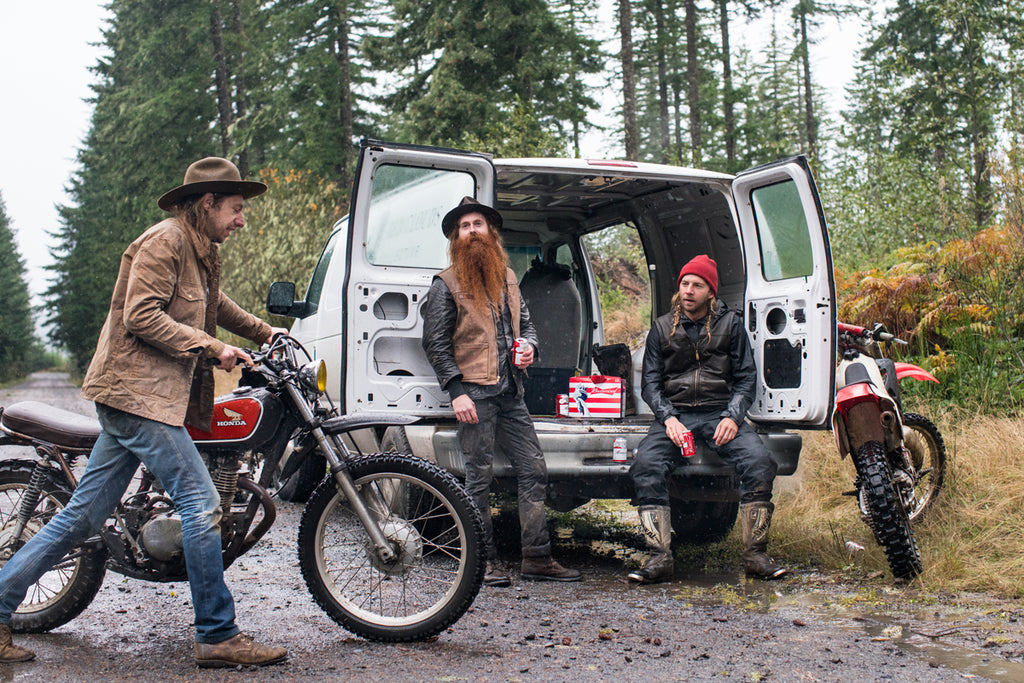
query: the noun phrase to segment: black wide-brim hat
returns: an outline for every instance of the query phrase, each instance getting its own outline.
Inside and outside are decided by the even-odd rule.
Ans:
[[[503,219],[499,212],[490,206],[481,203],[472,197],[466,196],[461,201],[459,205],[447,213],[442,220],[442,229],[445,237],[450,238],[451,234],[457,227],[459,221],[464,215],[475,212],[483,214],[495,229],[501,230],[503,223]]]
[[[242,180],[238,168],[229,160],[216,157],[208,157],[192,163],[186,171],[182,185],[167,192],[158,199],[158,207],[169,212],[182,198],[193,195],[212,193],[239,195],[246,199],[260,195],[268,189],[263,182]]]

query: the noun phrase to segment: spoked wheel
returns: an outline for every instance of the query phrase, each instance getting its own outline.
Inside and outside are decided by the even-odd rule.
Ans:
[[[872,531],[876,540],[884,549],[891,570],[895,578],[910,579],[922,572],[922,564],[910,521],[900,499],[896,493],[882,443],[869,441],[856,450],[854,459],[859,481],[859,501],[862,514]]]
[[[301,571],[314,598],[330,617],[350,631],[367,639],[392,642],[422,640],[441,632],[464,614],[480,589],[485,568],[481,516],[460,484],[447,472],[414,456],[389,453],[362,457],[351,461],[349,470],[396,556],[386,563],[375,550],[366,531],[331,477],[324,481],[311,498],[303,514],[299,531],[299,551]]]
[[[914,487],[915,501],[913,508],[908,510],[908,516],[912,522],[918,520],[935,502],[943,486],[946,466],[946,453],[943,437],[935,425],[924,416],[913,413],[907,413],[902,416],[903,426],[904,444],[908,451],[918,477]]]
[[[76,548],[29,588],[25,598],[12,617],[10,625],[13,632],[45,632],[64,624],[80,614],[96,595],[104,578],[106,553],[96,549]],[[62,509],[71,498],[71,494],[53,473],[45,475],[39,500],[20,536],[15,538],[19,510],[24,496],[29,490],[35,463],[30,461],[7,460],[0,463],[0,567],[4,564],[33,536]]]

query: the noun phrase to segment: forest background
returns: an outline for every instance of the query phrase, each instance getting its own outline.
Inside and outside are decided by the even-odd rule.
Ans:
[[[579,156],[580,139],[613,109],[613,134],[621,137],[625,158],[732,172],[802,152],[811,159],[829,223],[844,321],[883,324],[913,342],[907,352],[942,378],[941,400],[991,411],[1018,411],[1022,397],[1022,247],[1021,95],[1024,77],[1020,64],[1022,1],[843,3],[788,0],[755,3],[732,0],[615,0],[615,49],[597,39],[596,0],[451,0],[447,2],[263,0],[111,0],[104,38],[105,57],[96,65],[92,119],[61,214],[44,313],[49,343],[67,353],[77,372],[88,364],[102,323],[121,252],[143,226],[161,219],[154,201],[193,159],[212,154],[231,157],[246,176],[259,177],[273,188],[248,210],[249,227],[224,246],[226,290],[237,302],[261,314],[269,281],[305,281],[333,220],[346,213],[357,140],[366,137],[485,151],[501,156]],[[0,200],[0,283],[9,295],[0,316],[0,380],[18,376],[41,362],[23,271]],[[639,246],[626,237],[597,244],[594,262],[605,282],[604,308],[617,339],[637,343],[648,322]],[[834,120],[823,112],[825,75],[812,71],[812,54],[830,49],[809,39],[818,21],[857,15],[868,33],[845,110]],[[771,17],[757,51],[733,48],[735,31],[753,17]]]

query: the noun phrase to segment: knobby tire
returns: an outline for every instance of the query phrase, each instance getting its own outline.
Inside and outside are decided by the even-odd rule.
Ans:
[[[878,543],[883,547],[892,573],[897,579],[909,579],[921,573],[922,565],[915,538],[906,512],[895,491],[883,444],[871,440],[857,448],[854,459],[860,482],[860,494],[868,512],[867,522],[871,528]]]
[[[316,602],[334,620],[353,633],[370,640],[388,642],[422,641],[441,632],[464,615],[480,589],[485,569],[482,522],[478,510],[456,479],[444,470],[411,455],[388,453],[358,457],[349,462],[349,471],[357,487],[371,487],[388,508],[378,512],[379,523],[400,559],[391,565],[383,567],[370,545],[369,536],[330,476],[313,493],[302,516],[299,531],[299,562],[305,581]]]

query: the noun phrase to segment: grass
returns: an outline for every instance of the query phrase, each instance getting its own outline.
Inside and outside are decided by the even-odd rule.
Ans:
[[[932,417],[944,435],[947,449],[947,470],[945,484],[934,507],[914,527],[925,570],[917,581],[923,589],[948,592],[983,591],[1003,597],[1024,598],[1024,447],[1024,423],[1014,419],[967,415],[957,412]],[[855,500],[840,493],[851,488],[854,476],[852,464],[839,458],[830,432],[806,432],[798,477],[777,487],[776,510],[771,550],[780,560],[835,570],[860,568],[870,572],[888,570],[884,554],[859,516]],[[866,547],[853,558],[844,545],[849,539]]]

